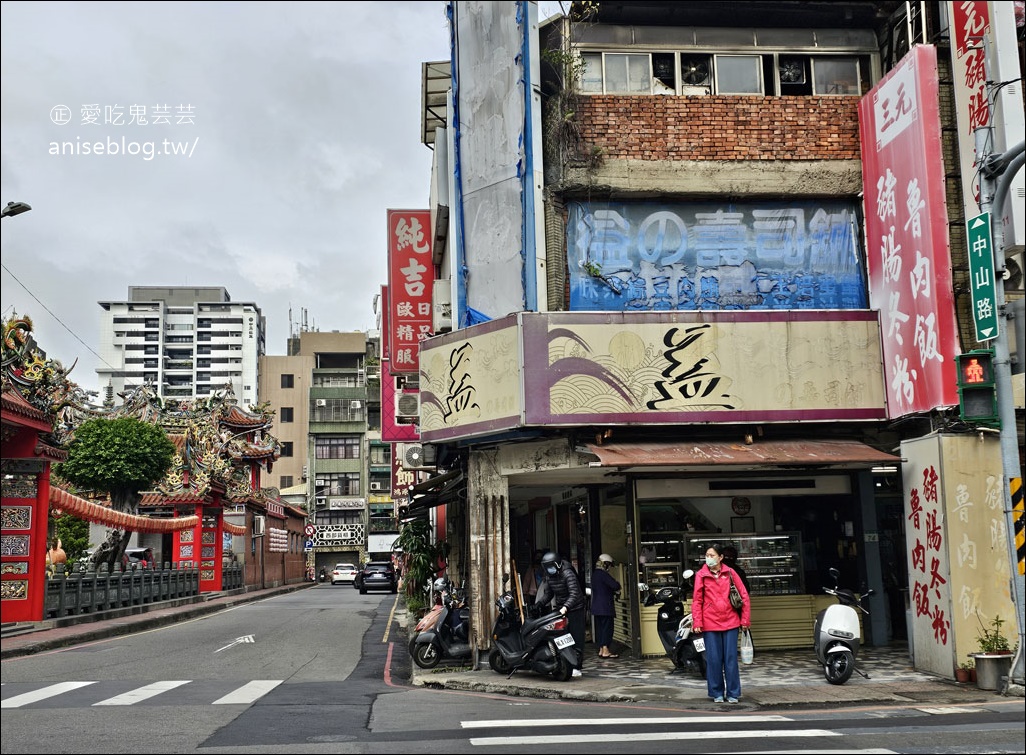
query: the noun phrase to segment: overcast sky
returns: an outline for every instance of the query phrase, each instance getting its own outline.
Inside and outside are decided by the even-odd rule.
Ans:
[[[17,200],[32,205],[31,212],[2,219],[2,308],[5,321],[13,311],[33,318],[35,338],[49,356],[69,366],[78,359],[72,378],[87,390],[98,390],[100,302],[126,300],[129,286],[225,286],[233,301],[257,303],[267,320],[267,354],[285,354],[290,312],[298,329],[305,309],[311,330],[364,330],[377,327],[372,301],[386,277],[385,210],[427,207],[432,151],[421,143],[421,63],[450,59],[444,1],[423,2],[2,3],[2,34],[2,153],[0,205]],[[84,154],[86,145],[116,145],[119,154]],[[52,144],[71,143],[78,154],[54,154]],[[559,3],[540,3],[542,18],[559,11]]]

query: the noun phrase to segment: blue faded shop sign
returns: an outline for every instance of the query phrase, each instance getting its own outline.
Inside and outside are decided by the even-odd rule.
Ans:
[[[578,311],[864,309],[868,306],[865,271],[859,255],[855,227],[855,206],[848,201],[827,201],[720,203],[643,203],[573,202],[568,207],[567,251],[570,280],[570,310]]]

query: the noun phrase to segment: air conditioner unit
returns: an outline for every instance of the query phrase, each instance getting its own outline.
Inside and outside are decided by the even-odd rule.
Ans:
[[[370,484],[370,490],[376,492],[387,491],[388,487],[387,483],[383,482],[376,481],[372,481]]]
[[[406,470],[410,471],[435,469],[437,465],[436,448],[433,444],[407,443],[396,445],[400,460],[400,465]]]
[[[418,392],[397,392],[395,395],[395,415],[397,419],[418,419],[420,411],[420,397]]]
[[[303,465],[302,470],[302,475],[301,475],[304,480],[308,477],[308,465]]]
[[[362,408],[362,402],[359,400],[353,400],[349,402],[352,409],[357,409],[357,410]]]
[[[328,502],[326,497],[315,497],[315,507],[319,509],[327,506]]]
[[[318,407],[325,407],[327,404],[327,400],[325,399],[316,399],[314,404]]]
[[[261,515],[255,515],[253,521],[252,532],[253,536],[263,536],[265,533],[265,516]]]
[[[433,282],[432,299],[432,333],[450,332],[452,328],[451,282],[446,279],[438,279]]]
[[[328,483],[327,479],[317,478],[315,481],[315,485],[320,488],[327,487]]]

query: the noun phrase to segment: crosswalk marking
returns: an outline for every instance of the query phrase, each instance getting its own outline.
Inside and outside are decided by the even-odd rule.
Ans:
[[[967,707],[942,706],[938,707],[926,707],[918,708],[919,711],[930,714],[955,714],[973,712],[982,712],[982,709]]]
[[[282,683],[282,680],[254,680],[244,685],[238,689],[214,701],[213,704],[249,704],[255,701]]]
[[[177,681],[168,680],[154,683],[138,688],[93,704],[95,706],[125,706],[132,705],[155,696],[172,689],[189,683],[189,680]]]
[[[18,694],[2,700],[2,709],[20,708],[45,701],[91,685],[97,685],[91,693],[94,699],[100,698],[109,693],[105,687],[116,682],[77,681],[51,684],[29,692]],[[143,685],[111,697],[106,697],[94,703],[82,702],[80,697],[73,705],[96,707],[132,706],[192,683],[194,680],[165,680]],[[247,705],[253,703],[282,684],[285,680],[252,680],[244,683],[223,681],[220,692],[229,691],[221,695],[210,704],[217,705]],[[11,691],[14,685],[4,684],[4,691]],[[196,704],[201,701],[193,699],[190,704]]]
[[[17,708],[84,687],[95,683],[94,682],[64,682],[55,684],[30,692],[4,699],[0,705],[1,709]]]
[[[804,737],[833,737],[842,736],[838,732],[822,729],[810,729],[781,731],[769,729],[765,730],[699,731],[628,733],[620,733],[608,732],[590,735],[585,734],[563,735],[490,737],[470,738],[470,744],[476,746],[512,746],[535,745],[554,745],[551,752],[563,744],[569,745],[587,743],[601,744],[618,741],[629,741],[633,742],[646,741],[686,740],[693,741],[738,738],[785,737],[789,738]]]
[[[482,721],[462,721],[461,725],[464,729],[497,727],[502,726],[525,727],[566,726],[584,722],[588,725],[616,725],[649,724],[669,725],[682,724],[738,722],[786,722],[794,719],[778,715],[719,715],[717,716],[667,717],[645,718],[610,718],[569,721],[565,719],[534,719]]]

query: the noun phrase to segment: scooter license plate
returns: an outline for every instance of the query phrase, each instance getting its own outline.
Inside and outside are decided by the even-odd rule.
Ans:
[[[704,652],[705,648],[704,639],[700,637],[695,637],[693,640],[693,646],[696,652]]]
[[[557,648],[562,649],[573,646],[574,644],[574,638],[570,633],[554,638],[554,642]]]

